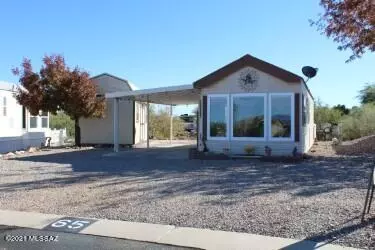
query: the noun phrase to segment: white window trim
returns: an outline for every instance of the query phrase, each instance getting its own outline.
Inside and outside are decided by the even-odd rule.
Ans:
[[[28,131],[32,132],[36,132],[45,131],[50,129],[50,124],[49,120],[50,114],[48,111],[46,116],[41,116],[42,112],[40,111],[38,115],[34,116],[27,110],[28,116],[27,114],[27,119],[26,126]],[[37,126],[34,128],[31,127],[31,123],[30,121],[32,117],[36,117]],[[47,127],[42,127],[42,118],[47,118]]]
[[[295,109],[294,104],[295,106],[294,93],[269,93],[268,98],[268,125],[268,140],[271,141],[283,141],[288,142],[293,141],[295,140],[294,136],[295,132],[294,126],[295,122],[295,112],[294,114]],[[272,137],[272,112],[271,107],[272,109],[272,96],[289,96],[291,100],[291,137],[286,138],[278,137]]]
[[[231,110],[230,125],[231,130],[230,133],[231,139],[237,141],[250,141],[248,140],[255,141],[266,141],[267,129],[268,125],[267,118],[266,112],[267,114],[267,94],[265,93],[240,93],[238,94],[232,94],[230,99],[231,103]],[[250,97],[248,96],[253,97],[251,96],[258,97],[263,97],[264,101],[264,136],[262,137],[235,137],[233,134],[233,127],[234,123],[233,114],[234,114],[233,109],[233,99],[236,97]]]
[[[39,120],[40,118],[40,128],[43,129],[48,129],[49,127],[49,113],[48,111],[46,116],[45,116],[40,115],[39,118],[40,116]],[[47,120],[47,126],[45,127],[43,127],[43,118],[46,118]]]
[[[230,109],[229,102],[229,94],[209,94],[211,95],[207,95],[207,136],[207,140],[217,140],[221,141],[224,140],[229,140],[229,133],[230,117],[230,113],[231,113],[229,109]],[[225,110],[226,122],[226,136],[224,137],[211,137],[210,134],[210,111],[211,107],[210,105],[212,96],[213,97],[225,97],[227,102],[227,109]]]

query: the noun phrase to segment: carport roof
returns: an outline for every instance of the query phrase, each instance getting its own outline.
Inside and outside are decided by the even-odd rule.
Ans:
[[[183,85],[164,87],[145,89],[138,90],[132,91],[123,91],[110,93],[106,93],[105,97],[109,99],[115,98],[135,100],[141,102],[147,102],[161,104],[171,105],[190,104],[196,104],[199,102],[200,94],[200,89],[194,89],[192,83],[187,85]]]

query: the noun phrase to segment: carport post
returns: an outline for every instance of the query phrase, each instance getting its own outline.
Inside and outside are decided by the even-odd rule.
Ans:
[[[114,152],[118,152],[119,150],[119,100],[118,98],[114,98],[113,113],[113,118],[114,140]]]
[[[173,106],[171,103],[170,108],[170,144],[172,144],[173,136]]]
[[[149,148],[149,132],[150,120],[149,118],[150,114],[150,110],[149,105],[150,107],[149,101],[149,97],[147,94],[147,148]]]

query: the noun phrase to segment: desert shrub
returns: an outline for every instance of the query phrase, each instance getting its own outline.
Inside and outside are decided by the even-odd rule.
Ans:
[[[170,137],[170,123],[169,108],[167,108],[156,110],[156,106],[150,106],[150,134],[153,138],[154,139],[169,139]],[[182,120],[178,117],[173,117],[173,137],[176,138],[188,136],[184,129],[184,124]]]
[[[329,123],[330,124],[338,124],[343,114],[341,111],[336,108],[331,108],[327,105],[323,105],[321,102],[317,101],[317,102],[314,109],[314,120],[316,124],[318,129],[321,129],[323,124]]]
[[[50,115],[49,122],[51,130],[52,129],[62,129],[66,128],[68,137],[73,137],[75,132],[74,131],[74,122],[69,116],[62,112],[60,112],[55,115],[51,114]]]
[[[370,135],[375,134],[375,104],[366,104],[359,108],[355,110],[357,111],[351,113],[350,115],[344,116],[340,122],[341,128],[342,140],[351,140]]]

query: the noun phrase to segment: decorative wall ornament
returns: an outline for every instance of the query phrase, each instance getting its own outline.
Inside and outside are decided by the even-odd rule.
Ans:
[[[247,70],[242,71],[238,80],[240,86],[244,91],[249,92],[254,91],[258,86],[258,82],[259,78],[258,74],[255,70],[251,69],[247,69]]]

